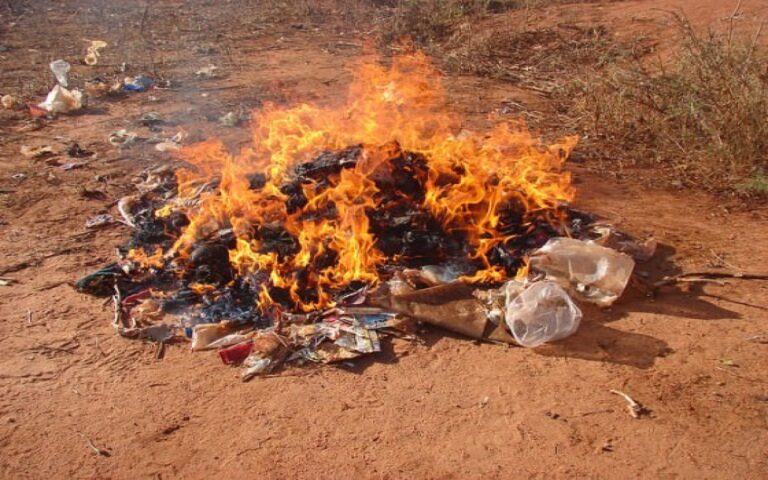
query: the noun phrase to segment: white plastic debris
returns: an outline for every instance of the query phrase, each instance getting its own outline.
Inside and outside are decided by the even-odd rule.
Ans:
[[[232,329],[227,321],[219,323],[211,324],[198,324],[193,326],[191,348],[196,351],[211,348],[210,344],[230,334]]]
[[[269,373],[273,367],[273,361],[269,358],[262,358],[255,355],[250,355],[243,363],[245,368],[241,375],[241,379],[245,382],[258,375]]]
[[[76,89],[70,90],[60,85],[56,85],[49,93],[45,101],[39,104],[38,107],[52,113],[69,113],[83,108],[83,93]]]
[[[209,78],[215,78],[217,75],[218,67],[214,65],[209,65],[202,68],[195,72],[198,77]]]
[[[239,344],[251,340],[253,337],[253,335],[249,335],[236,333],[233,333],[212,342],[206,345],[205,349],[211,349],[222,348],[231,346]]]
[[[114,132],[109,136],[108,140],[111,145],[119,147],[127,147],[134,143],[137,139],[137,134],[129,131],[125,129],[121,129]]]
[[[179,132],[169,139],[164,140],[160,142],[155,145],[155,149],[161,152],[173,151],[180,150],[182,146],[181,142],[186,138],[187,134],[183,131],[179,131]]]
[[[520,292],[519,283],[512,281],[506,287],[507,295],[505,303],[505,320],[517,343],[525,347],[533,348],[545,343],[563,339],[574,333],[578,328],[583,314],[564,289],[554,281],[545,280],[529,284]]]
[[[581,299],[602,306],[609,306],[622,294],[631,276],[635,263],[630,256],[593,243],[569,238],[553,238],[533,254],[530,261],[531,268],[546,274],[547,279],[555,281]]]
[[[95,216],[88,219],[85,224],[86,228],[96,228],[104,226],[109,224],[113,222],[113,217],[109,214],[100,214]]]
[[[68,87],[68,74],[71,68],[70,64],[63,60],[59,59],[54,61],[49,64],[50,68],[54,75],[57,81],[57,83],[63,87]]]
[[[650,260],[654,255],[658,245],[656,240],[653,236],[640,240],[636,239],[618,230],[612,225],[605,223],[596,223],[589,227],[591,233],[598,236],[592,242],[597,244],[629,255],[638,262],[642,263]]]
[[[226,127],[237,127],[241,122],[241,118],[236,112],[230,111],[218,119],[219,124]]]

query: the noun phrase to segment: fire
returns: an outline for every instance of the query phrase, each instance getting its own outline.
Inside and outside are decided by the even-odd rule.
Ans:
[[[550,215],[555,223],[558,207],[573,198],[570,177],[560,167],[577,141],[572,137],[546,146],[519,122],[499,122],[488,132],[469,132],[445,107],[439,74],[422,53],[396,57],[388,68],[370,60],[356,65],[345,103],[334,107],[305,104],[289,107],[270,104],[253,114],[252,145],[232,155],[218,139],[185,147],[177,154],[191,166],[178,172],[179,196],[173,207],[184,212],[190,221],[166,256],[131,253],[136,260],[154,267],[170,256],[181,267],[192,260],[194,247],[228,228],[236,238],[229,250],[229,261],[237,278],[252,278],[263,308],[275,301],[272,288],[282,289],[296,308],[306,311],[332,305],[332,293],[357,282],[377,283],[382,265],[407,260],[385,251],[371,224],[371,212],[396,206],[403,193],[386,183],[395,163],[408,174],[407,181],[419,184],[419,206],[431,215],[445,233],[462,237],[467,248],[466,256],[478,264],[478,272],[462,279],[474,282],[500,281],[515,275],[489,259],[490,250],[515,236],[503,230],[502,211],[513,204],[523,213],[519,221],[525,223],[530,215]],[[297,168],[315,158],[324,151],[349,156],[349,165],[320,179],[290,184]],[[265,237],[285,238],[285,251],[267,248]],[[216,192],[200,188],[219,179]],[[155,214],[169,216],[168,206]]]
[[[157,247],[154,253],[148,255],[142,248],[130,249],[127,254],[126,258],[140,267],[144,269],[161,269],[165,264],[163,249]]]

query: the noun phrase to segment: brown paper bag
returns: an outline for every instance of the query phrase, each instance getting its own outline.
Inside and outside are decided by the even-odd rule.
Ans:
[[[498,325],[489,320],[485,309],[481,301],[472,295],[473,290],[471,286],[455,282],[434,287],[423,289],[400,295],[378,300],[379,305],[390,310],[445,329],[476,339],[514,344],[514,338],[504,327],[503,321]]]

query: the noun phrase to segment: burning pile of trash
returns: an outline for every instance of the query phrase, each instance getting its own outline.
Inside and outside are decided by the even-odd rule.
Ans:
[[[368,61],[357,66],[346,104],[332,109],[305,104],[287,108],[270,105],[253,114],[253,144],[234,155],[218,139],[192,145],[175,152],[183,166],[146,171],[136,194],[121,199],[117,206],[124,222],[134,230],[131,240],[119,252],[119,261],[79,280],[76,286],[81,292],[114,296],[114,326],[121,335],[161,343],[189,338],[193,350],[218,349],[224,363],[244,365],[243,379],[270,372],[285,362],[338,362],[379,351],[383,336],[411,336],[414,322],[432,323],[471,337],[532,347],[568,336],[577,329],[582,315],[576,301],[609,305],[622,293],[634,268],[633,256],[642,261],[652,254],[653,245],[638,243],[589,215],[567,207],[573,195],[569,174],[560,168],[577,141],[570,137],[546,146],[519,123],[500,122],[485,134],[463,130],[444,108],[437,74],[422,54],[397,57],[389,69]]]

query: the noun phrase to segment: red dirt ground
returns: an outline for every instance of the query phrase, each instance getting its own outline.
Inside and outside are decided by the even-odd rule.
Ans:
[[[113,249],[129,235],[125,226],[85,231],[85,219],[113,209],[114,201],[131,191],[130,178],[149,166],[168,162],[170,157],[142,144],[120,152],[107,143],[108,134],[122,127],[151,135],[136,119],[154,110],[174,124],[162,130],[169,136],[182,127],[196,139],[219,135],[235,147],[247,139],[247,130],[219,127],[214,118],[243,104],[247,109],[266,99],[329,100],[342,93],[348,76],[342,68],[360,53],[358,33],[332,25],[264,23],[245,2],[150,2],[124,2],[106,7],[95,1],[37,2],[14,10],[1,5],[0,44],[11,48],[0,54],[0,91],[40,99],[52,84],[47,63],[58,57],[73,62],[73,81],[113,72],[125,61],[131,74],[145,71],[181,82],[179,89],[144,92],[121,100],[95,102],[86,114],[60,118],[30,132],[25,112],[0,112],[0,277],[17,279],[18,283],[0,289],[0,477],[10,478],[367,478],[766,478],[768,472],[768,344],[768,283],[733,280],[724,285],[665,290],[653,300],[631,290],[610,311],[589,311],[579,332],[565,341],[533,350],[477,343],[429,328],[424,345],[401,344],[348,370],[330,367],[295,369],[245,384],[212,353],[192,353],[184,346],[169,347],[163,360],[155,360],[153,346],[119,339],[110,326],[111,306],[75,292],[68,283],[113,259]],[[767,211],[730,206],[724,200],[693,192],[650,189],[625,176],[621,183],[593,173],[588,164],[574,166],[579,194],[575,205],[607,216],[631,233],[652,232],[663,244],[657,259],[638,268],[655,277],[679,271],[722,268],[753,272],[768,270]],[[571,5],[534,12],[542,23],[565,17],[570,22],[602,23],[622,35],[647,34],[669,39],[658,9],[683,6],[698,25],[721,22],[735,7],[714,1],[647,1]],[[536,93],[482,78],[448,76],[445,81],[453,110],[475,125],[508,98],[545,113],[550,106]],[[20,156],[20,146],[49,144],[60,149],[70,138],[99,154],[87,167],[67,172]],[[83,37],[111,42],[97,68],[74,64],[84,51]],[[634,420],[611,389],[623,390],[649,407],[650,415]],[[195,80],[194,71],[210,63],[221,66],[223,79]],[[743,2],[744,23],[767,13],[764,2]],[[88,200],[79,195],[83,187],[105,191],[108,200]],[[195,46],[214,45],[219,53],[196,54]],[[89,441],[111,455],[99,456],[88,446]],[[19,172],[28,175],[21,183],[10,178]]]

